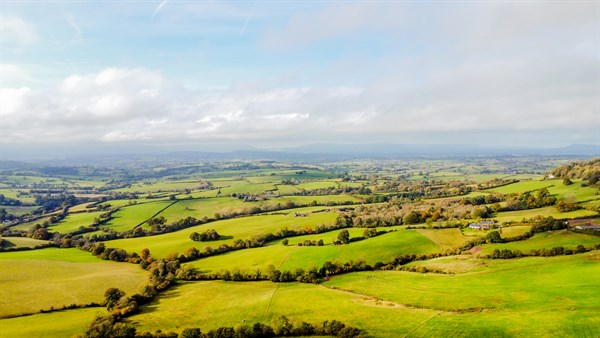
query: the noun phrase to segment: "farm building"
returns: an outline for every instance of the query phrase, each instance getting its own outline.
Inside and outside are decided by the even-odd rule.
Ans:
[[[574,227],[576,228],[574,229],[579,230],[589,230],[600,231],[600,225],[578,225]]]
[[[477,223],[473,223],[469,224],[469,228],[473,229],[482,230],[488,230],[494,226],[496,222],[492,221],[481,221]]]

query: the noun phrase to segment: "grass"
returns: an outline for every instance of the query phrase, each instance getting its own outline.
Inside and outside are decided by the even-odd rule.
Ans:
[[[34,248],[42,246],[50,242],[49,241],[41,240],[40,240],[24,237],[0,237],[2,239],[10,243],[4,247],[20,248],[24,248],[25,247],[30,248]]]
[[[528,258],[504,261],[488,261],[484,267],[476,271],[455,275],[421,274],[402,272],[369,272],[349,274],[335,277],[325,285],[376,297],[388,301],[439,311],[438,315],[415,329],[409,336],[593,336],[600,327],[600,322],[595,315],[600,307],[597,291],[600,286],[598,252],[577,255],[548,258]],[[460,314],[448,311],[467,310],[471,308],[490,308],[486,311]]]
[[[378,304],[371,299],[350,293],[329,289],[315,285],[291,283],[279,284],[268,282],[254,282],[240,283],[216,281],[184,283],[165,292],[155,301],[143,307],[141,313],[128,318],[128,322],[132,323],[141,331],[153,331],[158,330],[180,332],[187,327],[200,327],[203,332],[222,326],[234,326],[244,323],[251,325],[256,321],[270,324],[273,316],[284,315],[293,321],[304,321],[319,325],[322,321],[336,319],[362,328],[368,336],[379,336],[383,337],[400,336],[407,333],[420,323],[436,313],[428,310],[416,310],[385,304]]]
[[[37,337],[59,338],[70,337],[83,333],[86,327],[93,321],[96,316],[106,314],[106,308],[88,308],[60,311],[49,313],[20,317],[4,319],[0,319],[0,337],[22,338]]]
[[[449,229],[418,229],[417,231],[423,235],[424,235],[444,249],[450,249],[455,248],[466,242],[467,242],[473,239],[468,236],[464,236],[459,229],[455,228]]]
[[[136,265],[101,260],[86,252],[76,249],[66,249],[49,248],[37,250],[0,253],[0,285],[0,317],[36,312],[42,309],[48,309],[52,307],[60,307],[72,304],[86,304],[92,302],[102,302],[104,291],[111,287],[116,287],[125,291],[130,295],[141,290],[143,286],[147,284],[147,277],[146,272]]]
[[[504,238],[509,238],[518,236],[522,235],[526,233],[531,229],[531,225],[513,225],[515,226],[503,227],[502,228],[502,232],[501,237]]]
[[[499,222],[517,222],[539,216],[547,217],[551,216],[557,219],[562,219],[579,218],[596,216],[598,213],[590,210],[582,209],[569,212],[560,212],[553,206],[546,207],[526,210],[502,212],[497,213],[493,218]]]
[[[91,209],[87,207],[97,202],[85,202],[71,207],[69,208],[69,212],[73,213],[75,212],[79,212],[88,211]]]
[[[364,259],[368,264],[373,264],[379,261],[387,262],[402,254],[435,252],[440,250],[439,246],[415,230],[399,230],[399,231],[344,245],[306,246],[284,246],[278,240],[269,246],[232,252],[202,259],[187,264],[189,266],[198,270],[203,273],[214,272],[224,268],[233,269],[265,269],[268,265],[272,265],[281,270],[292,271],[299,268],[321,267],[326,260],[343,263],[353,260]],[[316,240],[320,238],[329,239],[333,236],[337,237],[339,230],[334,232],[315,235],[301,236],[292,238],[295,243],[308,239]],[[364,229],[350,229],[361,235]]]
[[[294,217],[292,213],[288,214],[262,215],[223,220],[184,229],[179,231],[156,236],[124,239],[106,242],[106,246],[125,249],[129,252],[138,252],[147,247],[154,257],[163,257],[174,252],[182,254],[185,249],[195,247],[201,250],[208,246],[214,247],[224,244],[230,244],[237,239],[246,239],[256,234],[275,232],[284,227],[292,228],[309,226],[313,227],[320,224],[332,224],[337,216],[337,212],[333,211],[311,214],[307,217]],[[188,238],[192,232],[201,232],[207,229],[214,229],[223,236],[229,236],[225,239],[207,242],[195,242]]]
[[[484,190],[490,192],[496,192],[504,194],[516,193],[528,191],[532,191],[540,189],[544,187],[549,187],[552,185],[562,184],[562,181],[554,180],[546,180],[542,181],[538,180],[530,180],[526,181],[522,181],[498,187]]]
[[[52,232],[67,233],[73,232],[78,230],[81,226],[85,227],[89,226],[93,224],[95,219],[105,212],[84,212],[82,213],[71,213],[67,215],[64,219],[55,224],[49,225],[48,231]]]
[[[215,217],[216,212],[223,215],[234,212],[247,211],[254,207],[277,206],[277,205],[284,206],[289,202],[299,205],[308,205],[314,202],[318,204],[353,202],[362,201],[354,196],[346,195],[328,195],[326,196],[291,196],[274,198],[262,201],[250,202],[245,202],[239,199],[230,197],[208,198],[184,200],[179,201],[159,214],[159,216],[164,216],[169,223],[191,216],[200,219],[204,217],[211,218]]]
[[[123,207],[118,211],[112,214],[112,219],[103,225],[108,227],[116,231],[123,231],[132,229],[135,226],[147,220],[173,202],[171,201],[155,201]]]
[[[44,221],[48,220],[49,222],[50,217],[45,217],[32,221],[19,224],[12,227],[10,228],[17,230],[21,230],[28,231],[34,227],[35,227],[36,224],[40,224],[40,225],[45,222]]]
[[[548,258],[529,258],[505,261],[491,261],[468,272],[456,275],[421,274],[405,272],[384,271],[355,273],[338,276],[325,283],[325,287],[311,284],[258,282],[228,282],[218,281],[181,283],[162,294],[153,302],[142,307],[140,313],[127,319],[141,331],[153,331],[158,330],[180,332],[187,327],[200,327],[204,332],[222,326],[234,326],[259,322],[269,323],[275,315],[285,315],[293,321],[301,320],[314,323],[333,318],[358,327],[369,337],[476,336],[595,336],[600,328],[600,322],[596,315],[600,305],[596,292],[600,286],[598,252],[579,255]],[[489,310],[470,312],[472,308]],[[471,257],[465,260],[478,261]],[[439,258],[449,261],[450,257]]]
[[[600,243],[600,236],[577,233],[567,230],[555,231],[535,234],[532,238],[522,241],[494,244],[488,244],[481,246],[483,247],[482,254],[490,254],[495,249],[502,249],[519,250],[524,253],[527,253],[532,250],[545,248],[550,249],[554,247],[562,246],[566,248],[574,248],[578,245],[581,244],[587,247],[595,244]]]

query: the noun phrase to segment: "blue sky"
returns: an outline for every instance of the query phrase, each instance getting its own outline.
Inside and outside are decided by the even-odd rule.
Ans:
[[[549,147],[580,143],[598,144],[599,129],[599,3],[594,1],[547,2],[477,1],[381,1],[125,1],[1,1],[2,91],[2,148],[5,154],[36,149],[52,149],[55,153],[93,147],[100,149],[141,149],[145,146],[169,150],[222,150],[244,146],[276,148],[313,143],[406,143],[411,144],[470,143],[488,146],[514,146]]]

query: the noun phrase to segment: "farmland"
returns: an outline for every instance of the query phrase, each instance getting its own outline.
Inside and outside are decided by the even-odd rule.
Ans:
[[[259,322],[276,327],[283,315],[296,325],[303,321],[316,327],[331,319],[356,328],[367,337],[433,336],[592,336],[600,329],[598,296],[600,269],[600,235],[593,228],[599,215],[596,203],[600,201],[599,188],[590,177],[546,178],[557,160],[548,158],[547,172],[540,172],[535,164],[489,159],[485,160],[360,161],[303,165],[282,163],[226,162],[200,165],[106,170],[106,177],[50,176],[34,171],[11,172],[0,179],[7,204],[4,208],[0,260],[0,335],[8,337],[42,336],[61,337],[83,334],[98,315],[125,313],[112,319],[139,332],[182,332],[185,328],[200,327],[204,331]],[[520,251],[524,256],[510,259],[492,257],[492,253]],[[112,287],[122,291],[112,303],[105,292]],[[509,166],[521,167],[522,173],[512,173]],[[485,220],[486,228],[470,227]],[[566,203],[567,210],[559,208],[558,202]]]

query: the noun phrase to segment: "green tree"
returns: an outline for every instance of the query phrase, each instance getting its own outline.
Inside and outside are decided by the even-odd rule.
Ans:
[[[349,231],[345,229],[345,230],[340,231],[340,232],[337,237],[337,239],[340,243],[345,244],[349,243],[350,238]]]
[[[112,309],[117,303],[120,299],[122,297],[125,295],[125,292],[117,288],[110,288],[105,291],[104,295],[105,299],[105,303],[108,309]]]
[[[494,231],[489,232],[486,237],[486,241],[489,243],[501,243],[502,241],[502,239],[500,234],[498,231],[494,230]]]

